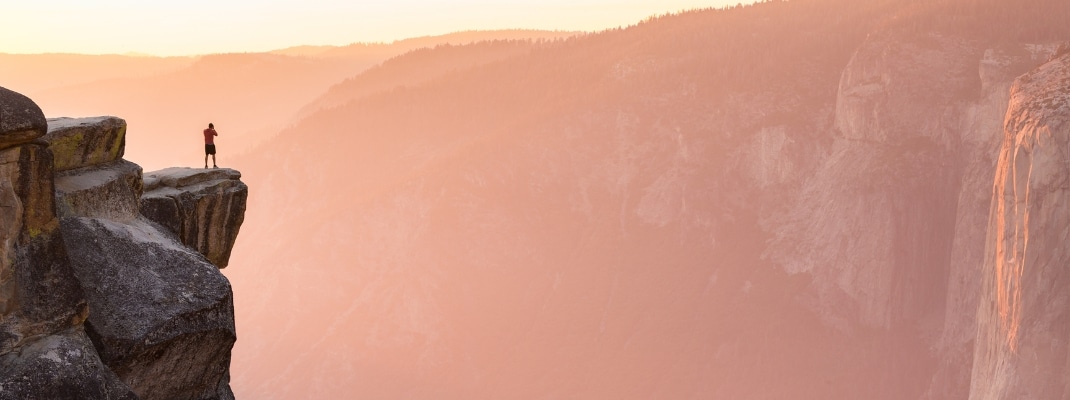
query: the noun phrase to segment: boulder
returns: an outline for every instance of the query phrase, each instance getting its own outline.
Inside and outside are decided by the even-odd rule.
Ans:
[[[41,109],[31,100],[22,94],[0,87],[0,149],[29,142],[45,134],[47,129],[47,124]]]
[[[175,232],[183,243],[197,250],[220,269],[226,267],[240,227],[243,222],[249,188],[240,181],[240,172],[230,169],[170,168],[145,174],[144,183],[144,194],[141,199],[141,214]]]
[[[76,216],[104,218],[125,221],[133,220],[139,216],[139,202],[142,192],[142,168],[136,164],[123,160],[110,162],[62,172],[56,175],[57,211],[61,217]]]
[[[0,383],[0,400],[43,399],[87,399],[136,400],[137,396],[110,370],[98,358],[92,343],[80,326],[63,332],[38,338],[15,351],[0,355]]]
[[[55,167],[57,172],[115,161],[123,156],[125,147],[126,121],[115,117],[103,116],[88,118],[56,118],[48,119],[48,130],[43,139],[49,143],[55,159]]]
[[[90,309],[86,328],[105,364],[142,399],[187,399],[234,398],[229,386],[230,352],[235,340],[232,291],[228,280],[201,255],[175,241],[171,234],[160,231],[156,225],[144,220],[122,222],[105,219],[71,217],[62,219],[62,230],[74,270],[85,290]]]

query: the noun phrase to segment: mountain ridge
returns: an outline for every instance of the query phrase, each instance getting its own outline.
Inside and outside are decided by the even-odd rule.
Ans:
[[[312,113],[239,162],[245,170],[275,170],[252,179],[262,186],[306,189],[265,199],[256,209],[301,210],[272,220],[273,230],[308,232],[320,240],[302,243],[321,261],[260,254],[296,271],[276,270],[298,285],[318,287],[318,275],[345,289],[289,301],[337,313],[316,325],[256,335],[258,353],[284,352],[286,373],[264,368],[242,372],[237,381],[264,382],[303,371],[320,375],[348,369],[378,385],[277,386],[269,391],[284,397],[313,390],[320,395],[356,390],[368,396],[417,398],[443,390],[460,398],[563,396],[633,398],[708,396],[730,398],[966,398],[969,394],[976,312],[981,288],[980,265],[996,143],[1012,79],[1045,61],[1030,53],[1034,42],[1000,44],[953,20],[963,14],[982,22],[996,13],[960,6],[980,2],[942,2],[936,6],[951,13],[935,19],[921,3],[798,1],[661,16],[631,27],[575,38],[415,85],[399,86]],[[311,329],[328,333],[305,351],[286,350],[287,336],[305,334]],[[323,186],[323,171],[347,170],[346,185]],[[1045,25],[1052,44],[1067,32]],[[787,377],[781,385],[760,384],[766,376]],[[272,299],[242,309],[267,310]],[[254,311],[252,321],[276,320]],[[1038,12],[1035,1],[1021,15]]]

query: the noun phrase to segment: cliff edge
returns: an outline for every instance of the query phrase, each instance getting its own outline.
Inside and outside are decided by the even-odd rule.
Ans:
[[[218,269],[226,265],[243,218],[248,190],[234,170],[185,170],[184,181],[199,185],[171,185],[161,194],[159,179],[144,180],[141,167],[124,159],[126,121],[113,117],[45,119],[40,109],[27,97],[0,87],[0,327],[0,399],[45,398],[134,399],[233,399],[229,383],[230,352],[235,340],[232,286]],[[171,199],[177,212],[165,219],[157,204],[162,196]]]
[[[974,400],[1031,398],[1038,399],[1066,398],[1070,393],[1070,339],[1066,334],[1070,328],[1070,274],[1066,267],[1070,262],[1070,253],[1066,244],[1070,239],[1070,144],[1070,55],[1063,55],[1018,78],[1012,89],[997,166],[988,228],[981,300],[977,316],[977,332],[970,398]]]

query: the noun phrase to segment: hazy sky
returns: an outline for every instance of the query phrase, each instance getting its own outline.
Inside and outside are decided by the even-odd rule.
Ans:
[[[269,50],[304,44],[326,44],[341,45],[357,42],[386,42],[398,39],[476,29],[525,28],[559,30],[596,30],[633,24],[648,16],[689,9],[734,4],[740,0],[360,0],[193,0],[171,1],[116,0],[0,0],[3,18],[0,24],[0,53],[68,52],[93,54],[138,52],[162,55],[174,55]]]

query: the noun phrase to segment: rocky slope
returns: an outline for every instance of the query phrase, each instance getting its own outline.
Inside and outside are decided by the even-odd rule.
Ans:
[[[1070,154],[1070,55],[1064,55],[1017,79],[1012,90],[999,152],[986,244],[977,327],[970,400],[1012,399],[1061,399],[1070,395],[1070,303],[1070,275],[1067,270],[1070,260]]]
[[[227,193],[181,187],[172,188],[171,196],[196,199],[198,215],[181,214],[166,222],[177,224],[194,237],[211,238],[202,253],[184,245],[176,233],[140,214],[143,186],[141,167],[122,159],[125,142],[126,122],[114,117],[45,120],[41,111],[30,99],[0,87],[0,229],[3,246],[0,255],[0,398],[187,399],[234,398],[229,386],[230,350],[235,340],[231,284],[212,262],[225,267],[243,215],[247,190],[236,171],[200,171],[188,174],[187,180],[204,181],[221,174],[228,177]],[[205,219],[203,215],[228,215],[227,219]]]

